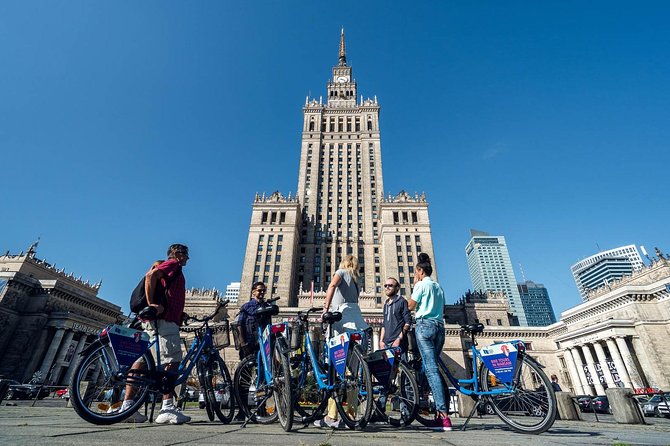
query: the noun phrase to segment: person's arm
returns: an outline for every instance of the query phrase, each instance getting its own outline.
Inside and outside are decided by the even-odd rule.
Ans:
[[[330,305],[334,295],[335,291],[339,285],[342,279],[338,274],[334,274],[332,279],[327,290],[324,305],[324,309],[322,314],[329,311]]]
[[[157,315],[163,313],[166,309],[160,304],[154,302],[154,291],[157,287],[159,281],[166,277],[166,276],[163,270],[156,268],[152,268],[145,276],[145,293],[148,306],[156,307],[157,311]]]
[[[383,340],[385,336],[385,328],[382,326],[380,333],[379,340],[379,349],[385,349],[386,347],[385,342],[384,344]]]
[[[421,299],[422,289],[421,281],[420,281],[415,282],[415,283],[413,291],[411,297],[408,301],[408,307],[410,311],[414,311],[416,308]]]
[[[411,328],[411,313],[408,306],[408,302],[407,301],[403,299],[404,301],[402,305],[402,314],[404,323],[403,328],[403,334]]]

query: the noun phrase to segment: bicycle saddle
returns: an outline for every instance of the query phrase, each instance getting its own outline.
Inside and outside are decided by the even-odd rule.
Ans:
[[[475,323],[477,324],[471,324],[460,327],[464,330],[475,334],[478,333],[482,333],[484,330],[484,325],[480,323]]]
[[[327,312],[323,314],[322,319],[325,322],[331,324],[335,322],[340,321],[342,318],[342,313],[340,312]]]
[[[279,314],[279,307],[276,305],[269,305],[267,306],[259,307],[256,311],[256,315],[259,316],[274,316]]]
[[[156,320],[158,319],[158,315],[156,307],[151,306],[147,306],[149,307],[146,307],[137,314],[138,318],[142,320],[151,321]]]

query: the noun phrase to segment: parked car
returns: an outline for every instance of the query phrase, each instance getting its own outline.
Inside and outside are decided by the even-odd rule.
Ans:
[[[194,387],[188,385],[186,391],[185,396],[185,400],[188,401],[198,401],[199,397],[199,390]]]
[[[659,415],[668,418],[670,418],[670,399],[668,399],[664,402],[662,401],[657,405]]]
[[[50,392],[48,388],[35,384],[22,384],[15,380],[9,380],[9,386],[5,398],[6,400],[19,399],[34,399],[36,396],[38,399],[42,399],[47,396],[48,396]]]
[[[227,408],[230,403],[230,394],[225,394],[224,389],[224,384],[217,384],[215,391],[215,397],[217,402],[224,405],[222,406]],[[205,409],[204,391],[201,389],[199,392],[198,400],[200,409]],[[253,394],[250,390],[249,404],[252,405],[251,396],[252,398]]]
[[[595,412],[603,414],[607,414],[611,413],[611,410],[607,396],[597,396],[592,399],[592,405]]]
[[[576,397],[581,413],[582,412],[593,412],[593,409],[591,405],[591,401],[593,397],[586,395],[580,395]]]

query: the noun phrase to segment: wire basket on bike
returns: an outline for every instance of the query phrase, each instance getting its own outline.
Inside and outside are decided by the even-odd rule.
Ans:
[[[239,323],[236,321],[234,321],[230,323],[230,327],[229,331],[232,332],[233,338],[234,348],[239,351],[241,347],[241,343],[239,329]]]
[[[214,348],[219,349],[224,348],[230,346],[229,321],[224,319],[212,326],[212,339]]]
[[[293,350],[299,349],[303,346],[304,332],[304,327],[301,321],[297,320],[290,323],[289,338],[290,336],[290,348]]]

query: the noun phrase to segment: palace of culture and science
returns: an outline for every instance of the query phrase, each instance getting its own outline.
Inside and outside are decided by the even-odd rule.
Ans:
[[[346,58],[344,31],[341,33],[338,64],[333,67],[325,101],[307,98],[303,110],[304,115],[297,194],[293,197],[276,192],[270,195],[255,196],[240,289],[241,299],[250,295],[251,285],[257,281],[264,281],[273,294],[285,298],[284,305],[297,307],[313,289],[317,293],[326,288],[342,257],[350,253],[358,256],[361,275],[361,308],[381,308],[382,284],[386,277],[395,276],[400,281],[402,295],[409,295],[417,254],[424,251],[434,260],[427,201],[424,195],[410,195],[403,191],[393,196],[384,196],[379,118],[380,107],[376,99],[359,99],[356,81]]]

